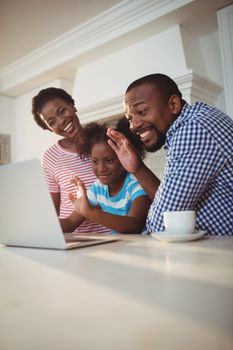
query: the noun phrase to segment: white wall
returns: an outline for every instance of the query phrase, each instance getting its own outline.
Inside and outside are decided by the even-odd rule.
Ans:
[[[208,77],[219,84],[223,87],[223,75],[221,57],[220,52],[219,33],[216,31],[208,35],[204,36],[199,39],[199,43],[201,48],[202,54],[204,58],[206,73]],[[221,94],[219,95],[215,104],[218,108],[226,112],[225,96],[224,89],[223,89]]]
[[[206,37],[204,43],[190,33],[182,26],[176,25],[169,29],[152,36],[135,44],[124,48],[113,54],[107,55],[97,60],[78,69],[75,78],[73,96],[78,97],[78,105],[80,109],[80,117],[82,122],[88,122],[93,119],[99,120],[103,112],[102,118],[106,118],[108,112],[118,114],[123,112],[122,97],[126,88],[131,82],[137,78],[150,73],[159,72],[167,74],[176,80],[188,103],[192,103],[199,100],[216,105],[224,110],[224,102],[219,103],[219,99],[222,88],[221,64],[219,52],[212,52],[219,50],[219,45],[216,34]],[[116,108],[111,109],[106,100],[116,104]],[[209,67],[209,60],[213,61],[210,67]],[[213,56],[218,59],[213,60]],[[93,106],[92,110],[89,106]],[[114,115],[109,114],[109,117]]]
[[[132,81],[144,75],[158,72],[165,73],[174,77],[185,74],[190,71],[187,68],[183,48],[182,40],[180,32],[180,28],[178,25],[173,27],[138,43],[127,47],[90,64],[78,69],[75,79],[73,96],[78,96],[78,104],[81,108],[106,100],[123,95],[126,88]]]

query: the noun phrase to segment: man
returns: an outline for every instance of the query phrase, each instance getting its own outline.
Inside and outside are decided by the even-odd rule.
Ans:
[[[151,198],[153,202],[148,213],[147,226],[149,232],[155,232],[164,230],[163,217],[163,211],[195,210],[197,215],[197,228],[216,235],[233,234],[233,122],[231,118],[215,108],[200,102],[190,106],[182,99],[182,95],[174,81],[166,75],[160,74],[152,74],[136,80],[127,88],[124,101],[126,114],[131,130],[139,135],[147,151],[154,152],[165,145],[166,155],[166,163],[164,177],[161,184],[156,177],[145,165],[138,156],[136,151],[124,136],[109,127],[108,136],[112,139],[108,142],[117,153],[120,160],[125,168],[134,174]]]

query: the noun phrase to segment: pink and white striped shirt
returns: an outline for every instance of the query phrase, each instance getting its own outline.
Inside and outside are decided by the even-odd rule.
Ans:
[[[87,190],[96,180],[96,176],[94,175],[90,161],[85,161],[80,158],[79,154],[66,150],[60,146],[59,142],[58,142],[45,151],[41,160],[42,167],[44,174],[50,193],[60,193],[61,200],[60,205],[60,218],[64,218],[70,215],[74,211],[73,206],[67,195],[70,192],[76,195],[76,188],[69,180],[74,175],[78,175],[84,183]],[[91,232],[99,234],[102,233],[110,233],[111,230],[107,228],[97,224],[90,220],[86,219],[75,231],[80,233]]]

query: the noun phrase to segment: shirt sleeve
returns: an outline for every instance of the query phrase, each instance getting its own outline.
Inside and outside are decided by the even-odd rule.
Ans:
[[[222,155],[220,150],[206,130],[199,124],[194,121],[179,128],[172,137],[170,145],[167,154],[167,158],[164,177],[156,194],[148,214],[147,221],[147,226],[150,232],[154,232],[164,230],[163,215],[163,211],[188,210],[195,210],[197,203],[203,195],[211,180],[216,174],[221,167],[222,163]]]
[[[97,207],[99,205],[96,194],[96,188],[95,183],[88,188],[90,189],[87,189],[87,196],[89,201],[93,207]]]
[[[138,182],[136,182],[133,189],[132,188],[131,197],[133,202],[136,198],[143,196],[148,196],[144,189],[142,187]]]
[[[51,193],[58,193],[60,192],[60,188],[58,182],[56,181],[55,168],[55,162],[53,161],[52,160],[47,152],[45,152],[42,157],[41,160],[41,164],[45,179],[46,182]]]

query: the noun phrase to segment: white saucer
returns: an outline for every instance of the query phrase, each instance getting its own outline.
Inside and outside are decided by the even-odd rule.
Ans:
[[[166,231],[155,232],[151,233],[151,236],[156,239],[161,241],[168,242],[182,242],[191,241],[199,239],[204,236],[207,232],[208,231],[196,230],[191,234],[183,235],[178,235],[170,234]]]

